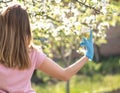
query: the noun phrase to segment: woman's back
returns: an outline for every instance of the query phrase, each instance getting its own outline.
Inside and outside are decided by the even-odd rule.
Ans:
[[[5,92],[5,93],[35,93],[34,91],[31,87],[31,78],[34,71],[36,69],[40,66],[43,61],[45,57],[45,54],[41,51],[33,50],[35,51],[31,51],[29,54],[30,59],[32,63],[32,66],[28,69],[22,70],[16,69],[6,68],[4,65],[0,64],[0,90],[3,91],[4,91],[4,92],[1,92],[0,93],[4,93]]]

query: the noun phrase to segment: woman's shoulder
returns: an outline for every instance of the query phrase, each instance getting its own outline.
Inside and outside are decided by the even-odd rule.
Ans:
[[[30,54],[30,58],[35,65],[35,68],[39,68],[39,66],[43,63],[45,58],[46,58],[46,54],[42,51],[42,47],[41,46],[33,45],[32,45],[30,49],[31,49]]]

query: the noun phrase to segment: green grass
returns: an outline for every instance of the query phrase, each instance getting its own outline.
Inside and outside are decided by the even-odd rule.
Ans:
[[[71,93],[99,93],[105,91],[110,91],[114,90],[118,88],[120,88],[120,75],[111,75],[101,76],[99,73],[98,75],[94,75],[92,78],[85,76],[76,76],[72,77],[70,82],[71,86],[70,84],[70,89]],[[37,93],[54,93],[52,92],[57,93],[65,93],[65,82],[62,81],[58,82],[58,83],[54,85],[52,84],[44,85],[40,85],[38,86],[37,84],[37,86],[33,84],[33,88],[35,89]]]

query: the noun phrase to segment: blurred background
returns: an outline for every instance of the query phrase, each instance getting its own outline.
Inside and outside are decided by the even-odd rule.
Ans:
[[[39,71],[35,71],[32,80],[32,85],[34,89],[35,89],[37,93],[89,93],[120,93],[120,37],[120,0],[0,0],[0,13],[8,6],[17,3],[25,7],[28,13],[31,24],[31,29],[33,33],[33,42],[38,45],[42,47],[43,50],[46,54],[48,56],[54,60],[63,67],[66,67],[73,63],[82,56],[83,56],[84,48],[80,47],[79,44],[81,41],[82,37],[89,38],[89,30],[93,30],[94,43],[95,53],[94,59],[92,62],[88,62],[80,71],[67,82],[58,80],[43,73]]]

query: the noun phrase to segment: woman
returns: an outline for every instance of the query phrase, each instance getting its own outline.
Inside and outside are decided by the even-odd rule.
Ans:
[[[88,40],[84,38],[81,44],[81,45],[86,47],[86,54],[76,62],[69,66],[65,68],[63,68],[57,64],[53,60],[48,57],[39,49],[35,47],[32,43],[32,37],[31,33],[29,20],[28,15],[25,9],[21,8],[21,6],[19,5],[15,5],[8,7],[2,14],[0,20],[0,93],[35,93],[31,86],[31,78],[35,69],[37,69],[45,73],[58,79],[66,81],[67,80],[68,80],[79,71],[88,60],[93,58],[94,52],[92,38],[92,32],[90,32],[90,37]]]

